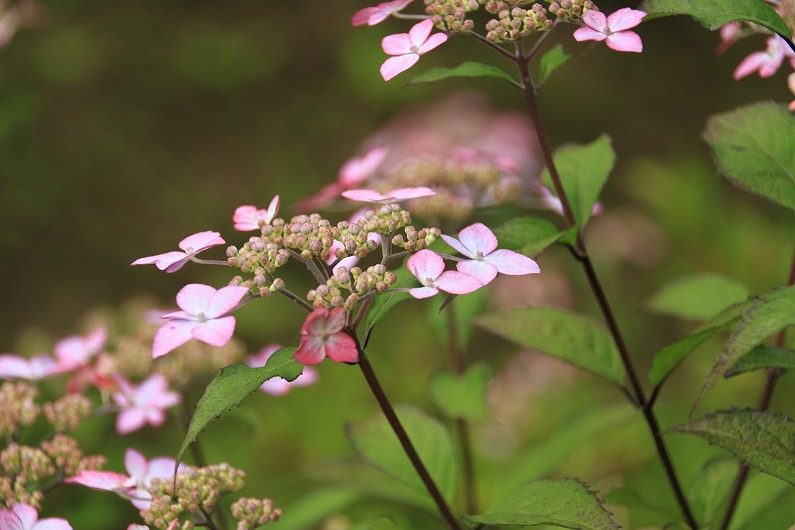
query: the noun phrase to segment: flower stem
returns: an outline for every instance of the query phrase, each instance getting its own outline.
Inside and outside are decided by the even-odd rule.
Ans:
[[[391,403],[385,393],[355,333],[349,332],[356,343],[359,356],[358,364],[374,396],[408,458],[433,499],[440,513],[452,530],[461,530],[461,527],[421,459],[399,419]]]

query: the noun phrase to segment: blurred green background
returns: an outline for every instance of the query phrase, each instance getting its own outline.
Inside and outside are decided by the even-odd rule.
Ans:
[[[134,258],[171,249],[185,234],[216,228],[231,242],[243,241],[231,231],[231,213],[240,203],[267,204],[273,194],[281,194],[285,208],[334,179],[339,167],[375,129],[407,106],[418,106],[465,87],[485,92],[496,107],[521,109],[521,95],[492,81],[451,81],[429,86],[406,87],[411,72],[385,85],[378,73],[381,37],[407,27],[396,20],[371,28],[350,28],[349,16],[365,4],[357,1],[138,1],[42,1],[44,16],[36,28],[23,30],[0,53],[0,273],[0,350],[11,351],[81,330],[82,316],[98,306],[117,307],[134,295],[151,295],[168,304],[180,286],[191,281],[222,285],[226,273],[190,265],[174,276],[128,265]],[[579,55],[554,75],[541,94],[542,112],[553,144],[590,141],[603,131],[611,135],[620,160],[603,197],[607,214],[595,221],[590,236],[595,258],[639,364],[645,368],[654,352],[689,329],[687,324],[641,311],[659,283],[692,272],[717,272],[733,276],[758,293],[784,283],[792,248],[793,218],[777,207],[736,190],[716,173],[700,136],[708,116],[757,100],[790,98],[784,76],[733,82],[730,74],[744,55],[763,46],[761,37],[737,44],[724,57],[716,58],[717,35],[682,17],[645,23],[640,29],[646,48],[642,55],[612,53],[602,46],[576,46],[566,30],[556,38]],[[215,425],[204,438],[210,460],[226,460],[249,472],[249,494],[270,496],[285,508],[325,482],[306,478],[333,459],[353,458],[342,428],[346,421],[365,418],[376,410],[354,369],[323,364],[320,384],[278,400],[258,395],[247,402],[259,421],[242,414]],[[477,330],[469,354],[500,369],[527,370],[531,383],[495,400],[508,408],[502,420],[475,430],[484,500],[489,498],[513,455],[596,405],[621,403],[621,395],[597,381],[537,360],[523,364],[512,347]],[[427,331],[426,307],[411,301],[372,338],[373,361],[394,399],[428,407],[427,377],[445,364],[443,344]],[[579,448],[553,474],[582,477],[609,491],[620,475],[659,503],[672,505],[642,426],[636,423],[604,437],[603,446]],[[531,299],[597,313],[580,271],[563,250],[552,250],[540,260],[547,279],[528,286]],[[242,310],[238,334],[254,349],[267,342],[295,343],[301,315],[288,301],[273,298]],[[123,500],[69,488],[48,510],[68,516],[78,529],[120,528],[136,516]],[[716,342],[697,355],[662,393],[661,414],[665,427],[684,421],[701,380],[720,345]],[[720,384],[703,408],[755,404],[762,380],[758,373]],[[411,71],[473,59],[502,62],[466,38],[454,38]],[[670,440],[685,483],[716,450],[700,441],[673,434]],[[180,440],[166,431],[145,431],[123,440],[151,454],[174,454]],[[361,501],[340,510],[352,521],[398,509],[387,501]],[[405,528],[436,528],[437,521],[420,510],[402,510]],[[773,409],[792,411],[793,380],[787,376],[779,388]],[[109,423],[98,422],[84,435],[102,451]],[[601,1],[601,9],[608,12],[626,3]],[[120,466],[123,444],[108,450]],[[344,519],[336,519],[324,528],[346,528]],[[784,528],[785,517],[760,528]]]

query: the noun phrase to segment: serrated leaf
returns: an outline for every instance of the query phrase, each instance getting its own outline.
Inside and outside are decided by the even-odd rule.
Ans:
[[[257,368],[252,368],[244,365],[236,364],[222,369],[206,388],[203,395],[197,404],[189,425],[186,435],[181,445],[176,460],[181,461],[185,451],[207,425],[232,407],[237,405],[247,396],[259,388],[263,382],[274,377],[281,377],[289,381],[293,381],[302,373],[303,367],[293,359],[295,348],[282,348],[273,354],[268,360],[265,366]]]
[[[785,106],[770,102],[763,102],[745,106],[735,110],[714,116],[709,119],[704,138],[711,148],[719,170],[732,182],[745,190],[765,197],[791,209],[795,209],[795,120]]]
[[[405,405],[396,407],[396,412],[408,435],[427,469],[445,498],[451,500],[456,491],[457,475],[457,465],[454,457],[456,453],[449,433],[441,423],[419,409]],[[373,418],[353,424],[349,424],[347,430],[348,437],[357,453],[368,462],[391,477],[423,493],[428,492],[414,469],[389,424],[381,413]]]
[[[648,13],[647,19],[673,15],[688,15],[710,29],[715,30],[730,22],[737,21],[746,21],[755,23],[766,27],[772,31],[789,36],[792,31],[778,13],[764,1],[757,0],[646,0],[641,5],[640,9]]]
[[[278,526],[280,530],[302,530],[313,527],[330,515],[338,513],[363,496],[360,492],[336,488],[316,491],[305,496],[287,506],[284,510],[284,514],[279,520]]]
[[[783,348],[759,345],[743,356],[723,374],[725,378],[729,378],[739,374],[751,371],[772,368],[795,369],[795,351]]]
[[[712,444],[722,447],[757,469],[795,485],[795,422],[785,415],[748,409],[736,409],[713,413],[674,428],[673,431],[698,435]]]
[[[367,312],[365,319],[365,329],[369,332],[381,318],[382,318],[396,305],[401,302],[412,298],[408,292],[400,291],[390,292],[376,296]],[[418,285],[415,278],[406,267],[402,267],[394,272],[398,278],[392,288],[409,288]]]
[[[625,374],[622,362],[611,336],[602,325],[586,317],[558,309],[541,307],[529,307],[484,315],[474,320],[476,324],[491,332],[525,347],[535,349],[546,354],[563,360],[573,365],[605,378],[620,385],[624,382]]]
[[[470,61],[462,63],[455,67],[450,68],[444,67],[435,67],[412,79],[409,84],[431,83],[450,78],[462,77],[469,78],[488,77],[501,79],[507,81],[515,86],[521,86],[513,77],[504,71],[496,67],[481,63]]]
[[[747,298],[749,291],[747,287],[739,281],[717,274],[706,273],[692,275],[677,279],[666,284],[649,300],[648,307],[657,312],[694,320],[707,320],[726,308]]]
[[[463,374],[455,374],[448,372],[437,373],[431,380],[431,396],[434,403],[450,418],[464,418],[476,420],[485,420],[488,416],[488,411],[486,397],[486,390],[492,374],[491,368],[486,363],[479,363],[472,366]]]
[[[590,218],[594,206],[597,202],[602,189],[615,163],[615,156],[610,137],[606,135],[602,135],[593,142],[586,145],[565,145],[554,152],[553,158],[577,223],[580,228],[584,227]],[[542,173],[543,182],[551,183],[551,178],[547,168]]]
[[[553,223],[545,219],[530,216],[513,218],[495,230],[495,234],[500,242],[501,248],[506,248],[517,251],[530,257],[535,257],[548,247],[557,241],[564,234]]]
[[[451,332],[449,319],[454,317],[457,347],[463,352],[467,350],[473,330],[471,323],[472,319],[484,312],[487,304],[488,290],[480,289],[465,296],[454,296],[442,309],[436,304],[428,304],[428,315],[427,322],[434,330],[440,341],[449,347],[450,333]]]
[[[567,62],[571,55],[564,51],[563,46],[558,44],[546,52],[541,58],[539,64],[539,68],[538,79],[536,89],[543,85],[552,73],[558,68]]]
[[[582,482],[572,479],[546,480],[528,483],[499,499],[485,514],[465,517],[476,523],[500,526],[532,526],[545,525],[576,530],[611,530],[620,528],[613,520],[596,495]]]

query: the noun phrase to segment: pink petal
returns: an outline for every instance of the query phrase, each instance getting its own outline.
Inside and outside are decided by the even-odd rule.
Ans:
[[[483,285],[487,285],[489,283],[497,276],[498,272],[496,267],[484,261],[478,260],[467,260],[455,263],[458,271],[475,278]]]
[[[82,485],[93,489],[105,491],[116,491],[124,489],[129,479],[129,477],[119,473],[107,471],[81,471],[78,475],[65,479],[65,483]]]
[[[116,424],[116,429],[119,434],[125,435],[135,431],[143,427],[146,423],[146,412],[139,408],[131,408],[118,413]]]
[[[312,385],[317,382],[318,378],[318,373],[314,368],[306,367],[300,375],[290,384],[294,386],[300,386],[298,387],[308,386]]]
[[[733,76],[736,81],[747,76],[760,69],[769,59],[769,55],[765,52],[759,51],[761,52],[755,52],[747,56],[737,67],[734,72]]]
[[[162,425],[165,421],[166,416],[162,410],[156,408],[148,407],[143,409],[145,414],[145,422],[154,427],[158,427]]]
[[[501,274],[512,275],[521,275],[539,273],[540,269],[537,263],[529,257],[510,250],[500,249],[485,257],[485,261],[495,267]]]
[[[336,273],[343,267],[350,271],[350,269],[358,264],[359,258],[355,256],[351,256],[344,258],[337,263],[333,268],[333,272]]]
[[[325,328],[327,334],[337,333],[343,329],[346,323],[347,316],[345,310],[341,306],[330,310],[327,318]]]
[[[573,35],[574,39],[579,42],[588,41],[602,41],[606,39],[606,35],[590,28],[583,27],[576,30]]]
[[[645,11],[636,10],[629,8],[623,8],[616,11],[607,17],[607,25],[610,32],[620,32],[634,27],[640,24],[643,19],[646,15]]]
[[[448,40],[448,36],[444,33],[435,33],[428,38],[423,45],[418,48],[417,53],[420,55],[427,53],[442,44]]]
[[[398,34],[388,35],[382,39],[382,48],[385,53],[393,56],[411,53],[412,43],[408,34],[402,33]]]
[[[434,25],[431,19],[426,19],[414,25],[409,31],[410,44],[419,49],[427,41]]]
[[[275,195],[272,199],[267,209],[266,213],[265,222],[270,223],[278,213],[280,203],[280,199],[279,195]]]
[[[22,523],[18,515],[9,509],[5,508],[0,509],[0,529],[5,530],[26,530],[26,528],[22,526]]]
[[[428,280],[433,281],[443,272],[445,267],[444,260],[439,255],[432,251],[427,249],[423,249],[411,256],[407,261],[407,266],[413,275],[423,284]]]
[[[418,187],[410,187],[394,189],[386,193],[388,197],[397,201],[428,197],[436,195],[436,192],[430,188],[423,186]]]
[[[184,252],[174,251],[166,253],[140,258],[131,263],[132,266],[141,265],[155,264],[158,269],[171,273],[175,272],[181,268],[189,259]]]
[[[459,240],[470,252],[469,256],[474,257],[479,253],[482,255],[486,255],[494,251],[497,247],[498,242],[496,236],[488,227],[481,223],[476,223],[462,229],[459,233]]]
[[[136,524],[130,524],[127,528],[126,530],[150,530],[148,526],[144,525]]]
[[[193,338],[193,330],[198,324],[198,322],[178,320],[174,320],[168,322],[159,328],[155,335],[153,343],[152,354],[153,358],[158,358],[170,352],[189,341]]]
[[[281,348],[281,344],[269,344],[265,346],[256,354],[250,356],[245,363],[250,367],[260,367],[264,366],[272,355]]]
[[[587,26],[596,31],[603,34],[607,34],[608,30],[608,25],[607,18],[604,13],[594,10],[590,10],[585,13],[582,20]]]
[[[302,335],[308,335],[319,336],[325,331],[326,321],[329,315],[329,309],[321,307],[314,310],[307,316],[302,324],[300,331]]]
[[[47,518],[37,522],[30,530],[73,530],[71,525],[64,519],[60,518]]]
[[[386,158],[388,151],[384,146],[372,148],[361,157],[351,159],[344,164],[340,170],[338,176],[338,181],[346,187],[356,185],[364,181],[374,173]]]
[[[125,468],[130,477],[135,480],[136,483],[140,482],[147,474],[148,470],[148,464],[146,458],[141,453],[134,449],[128,448],[126,451],[124,460],[125,464]]]
[[[350,336],[344,333],[337,333],[330,336],[326,342],[326,354],[333,362],[352,363],[357,363],[359,358],[358,351],[355,342]]]
[[[159,478],[172,478],[175,470],[176,463],[175,459],[167,457],[158,457],[153,459],[149,462],[147,475],[144,478],[145,485],[148,485],[152,479]]]
[[[152,496],[146,489],[137,488],[129,492],[129,499],[133,506],[140,511],[146,510],[151,507],[152,500]]]
[[[306,365],[313,365],[321,363],[325,357],[325,345],[324,341],[317,337],[310,335],[303,335],[299,346],[294,355],[295,360],[300,363]]]
[[[413,288],[409,290],[409,294],[413,297],[417,299],[423,299],[428,298],[434,296],[439,293],[439,290],[433,287],[421,287],[417,288]]]
[[[138,385],[133,392],[135,396],[134,400],[136,404],[149,404],[155,401],[159,395],[167,391],[168,387],[168,382],[164,375],[156,373],[150,376],[139,385]]]
[[[26,530],[32,528],[36,523],[38,519],[38,514],[36,509],[29,505],[24,503],[17,503],[11,509],[17,516],[22,524],[22,527]]]
[[[244,205],[237,208],[236,209],[233,215],[234,230],[244,232],[258,230],[260,230],[259,219],[264,217],[266,213],[264,210],[260,210],[252,205]]]
[[[358,11],[353,15],[351,20],[352,26],[373,25],[377,23],[377,22],[371,24],[370,21],[371,17],[378,17],[381,13],[378,7],[374,7],[370,6],[362,9]],[[385,15],[384,19],[387,17]]]
[[[205,316],[212,319],[219,317],[228,313],[238,305],[241,301],[249,292],[248,288],[239,286],[227,286],[218,290],[211,296],[205,312]]]
[[[448,245],[454,249],[459,253],[468,257],[474,257],[474,255],[470,253],[470,250],[465,247],[459,240],[447,235],[443,234],[442,233],[441,237]]]
[[[385,81],[389,81],[401,73],[407,70],[419,61],[419,55],[415,53],[408,53],[408,54],[392,57],[386,60],[382,65],[380,69],[380,73]]]
[[[209,320],[194,327],[192,331],[194,337],[199,340],[208,344],[219,347],[227,344],[232,337],[234,333],[236,322],[235,317],[228,316],[222,318]]]
[[[213,287],[202,284],[188,284],[179,291],[176,297],[177,305],[183,310],[192,315],[196,316],[206,312],[212,298],[216,291]]]
[[[368,189],[354,189],[352,190],[348,190],[341,193],[342,196],[351,200],[367,202],[375,202],[383,200],[387,197],[376,191]]]
[[[606,38],[606,43],[608,47],[616,51],[638,53],[642,52],[643,46],[641,38],[637,33],[630,31],[624,31],[611,34]]]
[[[434,282],[435,286],[441,290],[451,294],[466,294],[483,287],[483,284],[475,278],[466,274],[456,271],[445,271]]]
[[[197,253],[211,247],[224,244],[225,240],[220,237],[220,233],[213,231],[204,231],[189,236],[180,241],[178,247],[187,253]]]
[[[280,377],[274,377],[265,381],[260,387],[261,391],[274,396],[281,396],[287,394],[291,389],[291,384],[286,380]]]
[[[27,379],[31,379],[31,367],[28,359],[20,356],[9,354],[0,355],[0,379],[18,378]]]

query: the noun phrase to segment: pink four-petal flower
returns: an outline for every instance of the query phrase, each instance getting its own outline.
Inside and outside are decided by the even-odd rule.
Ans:
[[[358,361],[358,351],[353,338],[343,331],[346,321],[346,311],[339,307],[330,310],[325,308],[318,308],[308,315],[301,327],[301,342],[294,356],[297,361],[305,365],[312,365],[319,364],[326,357],[336,362],[354,363]]]
[[[427,187],[422,186],[420,187],[411,187],[394,189],[382,194],[382,193],[369,189],[356,189],[343,191],[342,196],[351,200],[362,202],[379,203],[388,203],[427,197],[436,195],[436,192]]]
[[[763,51],[754,52],[747,56],[736,68],[733,74],[735,81],[757,72],[761,78],[767,78],[772,76],[779,70],[785,59],[789,58],[795,69],[795,54],[781,37],[777,35],[773,35],[767,39],[767,48]]]
[[[303,369],[301,374],[294,381],[290,382],[280,377],[274,377],[266,381],[260,386],[260,390],[265,393],[276,396],[286,395],[293,387],[300,387],[312,385],[317,381],[318,376],[317,371],[313,368],[308,366]],[[265,366],[268,360],[281,346],[277,344],[271,344],[266,346],[258,353],[249,357],[247,361],[248,366],[256,368]]]
[[[152,356],[157,358],[170,352],[193,338],[214,346],[223,346],[230,340],[234,332],[236,322],[234,317],[226,315],[237,306],[248,292],[247,288],[239,286],[228,286],[217,290],[210,286],[201,284],[188,284],[179,291],[176,298],[177,304],[181,310],[162,316],[169,321],[159,328],[154,337]]]
[[[383,63],[380,69],[383,80],[388,81],[410,68],[419,61],[420,56],[436,48],[447,40],[447,35],[443,33],[431,34],[434,24],[430,19],[426,19],[413,26],[408,33],[395,34],[386,36],[382,41],[382,48],[385,53],[392,56]]]
[[[368,25],[372,26],[378,24],[397,12],[399,12],[409,5],[414,0],[393,0],[391,1],[383,2],[376,5],[364,8],[355,13],[352,18],[352,25],[357,26]]]
[[[103,350],[107,341],[107,331],[105,327],[97,327],[85,336],[70,336],[59,341],[55,344],[54,349],[55,356],[58,371],[71,371],[86,366],[91,359]]]
[[[140,258],[134,261],[132,265],[142,265],[153,264],[159,269],[169,273],[175,272],[181,268],[196,255],[212,247],[225,244],[225,242],[218,232],[210,231],[204,231],[189,236],[183,239],[178,245],[181,251],[173,251],[155,255]]]
[[[267,209],[259,209],[255,206],[251,205],[244,205],[237,208],[233,214],[234,229],[242,232],[258,230],[265,224],[270,224],[278,212],[279,206],[279,196],[275,195]]]
[[[642,11],[629,8],[622,8],[607,16],[600,11],[592,10],[587,11],[583,17],[583,21],[586,27],[579,28],[574,33],[574,39],[580,42],[589,40],[596,41],[605,41],[608,47],[616,51],[640,53],[644,48],[640,37],[637,33],[627,30],[640,24],[646,13]]]
[[[168,389],[168,381],[162,374],[154,373],[137,386],[135,386],[119,376],[118,382],[119,390],[112,395],[113,399],[120,410],[116,423],[116,429],[119,434],[125,435],[137,430],[148,424],[154,427],[158,427],[163,424],[166,418],[165,411],[179,403],[181,399],[179,394]]]
[[[521,275],[539,273],[540,269],[537,263],[528,257],[513,251],[505,249],[497,249],[498,241],[493,232],[482,223],[476,223],[463,229],[459,233],[459,240],[442,234],[442,237],[446,243],[463,255],[472,259],[457,262],[456,266],[459,271],[475,278],[485,285],[491,282],[499,273],[509,275]]]
[[[409,289],[410,295],[418,299],[427,298],[438,294],[440,290],[452,294],[467,294],[480,288],[484,285],[475,277],[459,271],[445,271],[445,266],[443,258],[431,250],[423,249],[411,256],[407,261],[407,266],[412,274],[419,280],[423,287]]]
[[[24,503],[17,503],[11,508],[4,508],[0,509],[0,530],[72,530],[72,526],[64,519],[60,518],[50,518],[39,520],[38,513],[36,509],[29,505]]]

